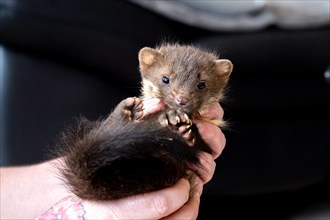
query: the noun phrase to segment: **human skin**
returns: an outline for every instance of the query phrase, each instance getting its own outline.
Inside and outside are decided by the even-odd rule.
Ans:
[[[13,167],[4,167],[0,168],[1,179],[1,199],[0,214],[1,219],[33,219],[39,216],[39,219],[47,219],[47,210],[56,214],[66,214],[64,213],[54,213],[54,208],[60,208],[66,207],[66,213],[71,212],[76,212],[76,217],[79,215],[85,219],[133,219],[196,219],[198,214],[200,198],[204,184],[211,180],[215,170],[216,165],[214,160],[220,155],[225,145],[225,137],[220,128],[207,122],[201,121],[194,121],[203,139],[213,150],[214,154],[200,153],[200,159],[202,164],[206,169],[200,170],[202,178],[196,178],[193,190],[186,179],[182,179],[173,186],[160,190],[117,200],[101,202],[82,200],[71,194],[59,177],[55,168],[57,163],[61,163],[61,158],[56,159],[33,165]],[[212,119],[221,119],[223,116],[223,111],[219,104],[214,104],[201,114],[206,117]],[[154,101],[149,103],[144,103],[144,110],[143,115],[147,115],[160,110],[163,108],[162,104]]]

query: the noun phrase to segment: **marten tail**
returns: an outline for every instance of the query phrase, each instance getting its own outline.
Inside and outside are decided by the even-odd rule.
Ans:
[[[186,177],[189,164],[194,164],[200,166],[197,148],[189,146],[182,137],[170,129],[160,127],[154,128],[142,123],[126,123],[118,124],[106,127],[102,126],[102,122],[93,122],[83,119],[76,128],[65,133],[62,140],[62,151],[64,158],[63,165],[60,169],[62,175],[71,191],[79,197],[84,199],[99,200],[109,200],[157,190],[174,184],[181,178]]]

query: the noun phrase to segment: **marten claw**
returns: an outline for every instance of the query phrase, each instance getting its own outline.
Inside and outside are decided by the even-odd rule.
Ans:
[[[179,116],[180,120],[182,123],[192,125],[192,122],[189,117],[186,113],[181,114]]]
[[[132,115],[130,110],[124,109],[122,110],[122,114],[128,118],[130,121],[131,119],[131,115]]]
[[[162,125],[160,126],[167,127],[169,124],[169,122],[167,118],[166,114],[161,114],[158,119],[158,122]]]
[[[167,127],[169,124],[168,120],[166,119],[164,120],[161,122],[160,122],[162,126]]]
[[[171,125],[178,125],[176,124],[180,123],[180,118],[178,116],[176,111],[175,110],[171,110],[167,112],[166,115],[168,120]]]
[[[181,133],[183,138],[185,139],[190,146],[194,145],[195,141],[194,137],[193,139],[192,136],[192,130],[190,129],[190,125],[186,125],[183,127],[188,127],[188,129],[184,132]],[[179,132],[181,129],[180,127]]]
[[[172,109],[166,112],[166,116],[168,119],[170,124],[176,126],[181,123],[182,124],[188,124],[192,125],[192,121],[190,119],[188,115],[180,110],[174,110]]]
[[[192,126],[190,125],[184,125],[180,126],[178,130],[180,134],[184,135],[186,132],[189,132],[189,129],[191,131],[189,128]]]
[[[191,129],[190,129],[185,132],[187,133],[184,133],[183,137],[187,139],[190,139],[191,135]]]
[[[178,125],[180,122],[180,118],[181,117],[177,116],[175,118],[177,122]]]
[[[183,116],[182,122],[188,122],[190,120],[188,115],[186,114],[187,113],[183,114],[182,118]]]
[[[195,138],[194,138],[190,141],[188,141],[188,143],[191,147],[192,146],[195,144]]]
[[[188,125],[183,125],[185,126],[181,126],[179,129],[179,132],[182,134],[185,139],[190,139],[191,131],[190,127],[192,126]]]

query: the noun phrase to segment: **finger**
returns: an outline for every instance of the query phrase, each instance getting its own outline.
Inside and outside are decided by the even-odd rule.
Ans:
[[[205,142],[213,151],[212,155],[214,160],[215,159],[220,155],[224,148],[226,143],[226,139],[220,128],[210,123],[202,121],[196,121],[195,123],[202,138]]]
[[[178,210],[172,214],[164,218],[162,218],[162,220],[166,220],[187,219],[197,219],[199,211],[200,201],[200,195],[199,193],[195,193],[192,197],[190,197],[189,201],[183,206]]]
[[[89,205],[99,206],[99,211],[101,206],[103,206],[103,210],[105,210],[105,216],[102,217],[105,219],[114,219],[112,218],[121,219],[159,219],[169,215],[177,210],[181,207],[188,201],[189,197],[189,193],[190,187],[189,182],[185,179],[180,179],[174,186],[164,189],[157,191],[135,196],[130,197],[108,202],[90,202]],[[87,215],[87,206],[86,208],[86,217]]]
[[[194,165],[190,165],[190,168],[197,171],[202,182],[202,184],[204,184],[210,181],[212,178],[214,174],[216,168],[216,164],[213,158],[213,156],[205,152],[200,152],[199,154],[200,164],[201,166]]]
[[[204,117],[211,119],[222,119],[224,115],[224,111],[220,105],[219,103],[215,103],[208,106],[201,111],[200,110],[200,114]]]

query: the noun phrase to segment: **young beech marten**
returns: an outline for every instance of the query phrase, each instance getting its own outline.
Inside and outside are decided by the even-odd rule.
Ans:
[[[77,127],[68,131],[64,134],[61,144],[64,160],[60,170],[63,178],[70,190],[80,198],[95,200],[110,200],[152,191],[173,185],[181,178],[185,177],[189,178],[187,173],[198,175],[197,171],[187,172],[192,163],[200,167],[198,152],[203,151],[211,153],[211,149],[206,145],[200,137],[195,126],[190,124],[192,119],[199,119],[204,120],[198,113],[209,104],[221,101],[232,69],[232,63],[228,60],[219,58],[213,52],[205,51],[193,46],[166,43],[154,49],[146,47],[141,49],[138,54],[142,83],[140,100],[145,100],[156,97],[166,104],[165,109],[155,114],[141,120],[135,120],[140,110],[140,103],[127,99],[121,102],[106,119],[93,122],[81,118]],[[189,133],[188,138],[183,138],[183,134],[178,132],[177,127],[185,125]],[[223,121],[210,121],[218,126],[222,126]]]

